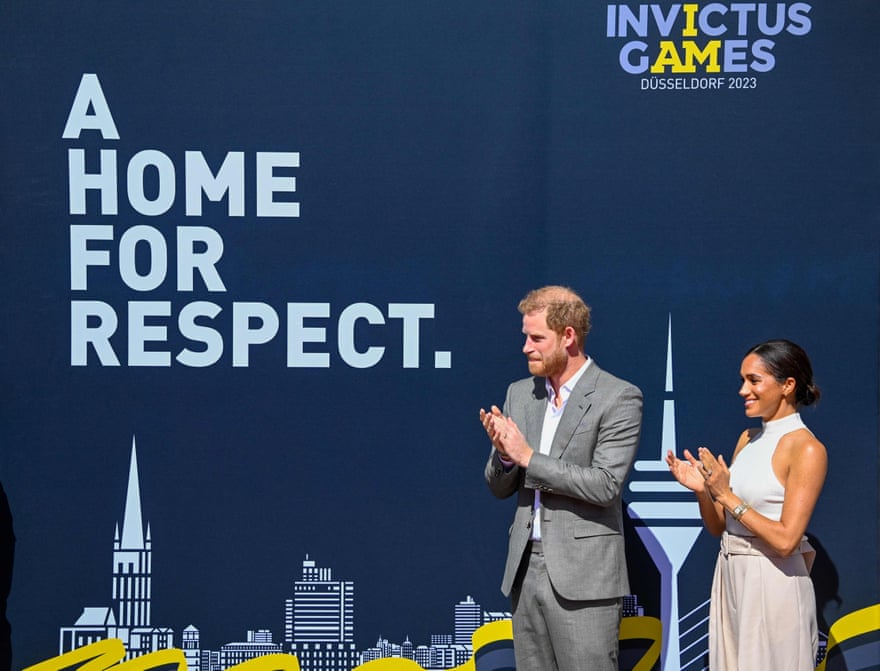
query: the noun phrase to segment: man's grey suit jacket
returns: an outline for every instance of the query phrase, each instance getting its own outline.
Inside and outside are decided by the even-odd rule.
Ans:
[[[509,596],[531,535],[535,490],[541,490],[541,523],[542,545],[549,577],[557,594],[569,600],[591,600],[621,597],[629,593],[624,545],[621,499],[623,485],[636,456],[641,427],[642,395],[637,387],[602,370],[592,361],[572,391],[558,426],[549,455],[538,453],[543,421],[548,401],[544,377],[532,377],[515,382],[509,386],[503,412],[514,419],[534,452],[527,470],[516,466],[506,471],[494,448],[485,469],[485,478],[494,495],[502,499],[517,493],[517,507],[510,533],[508,554],[501,590]]]

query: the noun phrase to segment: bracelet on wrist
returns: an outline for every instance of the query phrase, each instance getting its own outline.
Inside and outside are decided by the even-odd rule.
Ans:
[[[734,520],[739,521],[746,511],[748,511],[751,507],[748,503],[742,502],[734,508],[731,512],[731,514]]]

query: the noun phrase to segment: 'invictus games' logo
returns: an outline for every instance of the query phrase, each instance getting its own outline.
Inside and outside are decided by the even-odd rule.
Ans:
[[[730,3],[713,2],[704,4],[694,3],[674,4],[665,9],[658,4],[640,4],[634,8],[624,4],[607,5],[606,37],[626,40],[619,51],[619,64],[624,72],[641,76],[641,89],[695,89],[756,88],[757,74],[771,72],[776,66],[776,42],[779,37],[807,35],[812,28],[811,5],[803,2],[787,3],[762,3],[746,2]]]

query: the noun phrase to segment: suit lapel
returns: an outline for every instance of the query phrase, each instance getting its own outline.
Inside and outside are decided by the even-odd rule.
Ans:
[[[545,381],[543,377],[533,378],[534,386],[532,393],[533,401],[528,405],[525,415],[526,422],[525,427],[521,427],[528,443],[531,445],[540,445],[541,435],[544,418],[546,410],[547,398],[547,393]]]
[[[591,403],[591,396],[595,390],[600,371],[594,360],[584,373],[572,391],[556,431],[551,447],[550,456],[556,458],[561,458],[575,431],[589,410]]]

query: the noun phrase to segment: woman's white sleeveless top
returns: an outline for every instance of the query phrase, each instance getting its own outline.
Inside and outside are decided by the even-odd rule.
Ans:
[[[751,506],[753,510],[770,519],[777,521],[781,518],[785,490],[774,473],[771,461],[779,441],[786,434],[806,427],[798,412],[778,420],[764,422],[762,430],[740,451],[730,469],[730,484],[732,492]],[[726,529],[730,533],[742,536],[752,535],[750,531],[728,514],[726,518]]]

